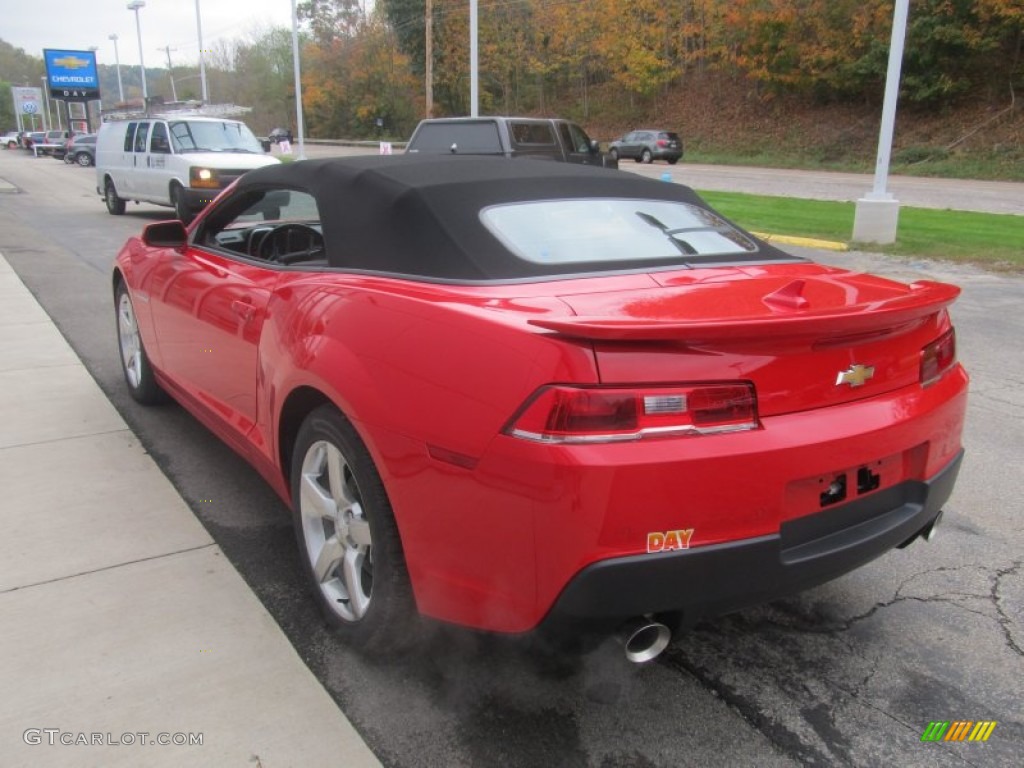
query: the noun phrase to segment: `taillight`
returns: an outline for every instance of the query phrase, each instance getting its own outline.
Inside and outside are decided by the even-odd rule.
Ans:
[[[940,378],[956,364],[956,343],[954,330],[950,329],[938,339],[927,346],[921,351],[920,376],[920,381],[923,386],[927,386]]]
[[[662,147],[667,147],[669,143],[666,140],[660,139],[658,140],[657,141],[657,146]]]
[[[552,385],[541,388],[525,404],[506,429],[506,433],[519,438],[550,443],[590,443],[628,441],[654,437],[713,434],[754,429],[758,427],[755,393],[751,383],[729,382],[642,388],[593,388]]]

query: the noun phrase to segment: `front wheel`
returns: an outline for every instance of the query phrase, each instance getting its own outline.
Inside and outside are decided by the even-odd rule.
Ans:
[[[645,164],[650,164],[653,159],[651,151],[648,149],[644,149],[641,158],[641,162]]]
[[[79,166],[84,167],[90,167],[93,163],[92,158],[93,157],[86,152],[82,152],[75,157],[75,161]]]
[[[608,151],[609,157],[614,161],[618,161],[619,155],[617,149],[613,148]]]
[[[176,183],[170,187],[170,199],[175,211],[176,217],[186,225],[192,220],[192,213],[188,205],[185,193],[181,186]]]
[[[117,318],[117,333],[122,369],[129,392],[133,399],[144,405],[155,405],[165,402],[167,397],[155,378],[144,348],[130,295],[125,284],[120,281],[115,292],[115,299]]]
[[[108,212],[112,215],[123,215],[126,209],[126,202],[117,195],[116,189],[112,180],[107,179],[104,188],[104,199]]]
[[[303,568],[313,588],[318,605],[332,627],[353,646],[361,650],[387,653],[401,650],[411,643],[410,629],[415,616],[415,606],[397,525],[382,481],[366,448],[351,424],[334,406],[321,406],[307,417],[298,432],[292,460],[291,481],[296,533],[301,552]]]

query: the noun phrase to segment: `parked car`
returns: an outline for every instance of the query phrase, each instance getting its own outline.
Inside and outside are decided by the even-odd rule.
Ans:
[[[70,164],[74,163],[84,167],[95,165],[96,134],[77,134],[66,142],[63,158],[66,163]]]
[[[674,166],[683,155],[683,144],[677,133],[658,129],[644,129],[629,132],[623,137],[612,142],[609,147],[609,154],[617,158],[632,158],[637,162],[650,163],[654,160],[664,160]]]
[[[499,158],[401,155],[336,158],[262,167],[244,174],[187,228],[179,221],[149,223],[116,257],[112,283],[121,362],[129,394],[144,405],[172,396],[255,467],[293,511],[302,567],[327,621],[354,646],[375,654],[409,642],[416,614],[493,632],[571,632],[624,625],[628,658],[648,661],[668,645],[671,626],[768,600],[827,581],[934,531],[959,471],[968,379],[959,362],[948,308],[960,289],[930,280],[908,284],[822,265],[781,251],[721,218],[688,188],[621,172],[556,162],[512,162]]]
[[[108,211],[112,215],[123,215],[128,200],[173,207],[177,217],[186,223],[235,179],[253,168],[281,162],[276,158],[266,155],[260,142],[242,121],[223,118],[168,115],[104,122],[97,135],[96,155],[97,193],[103,197]]]
[[[37,154],[42,155],[47,155],[62,159],[64,155],[65,147],[67,141],[71,136],[70,131],[60,130],[52,130],[45,132],[40,142],[35,142],[35,149]]]
[[[474,155],[540,159],[616,168],[618,160],[601,152],[597,141],[592,140],[578,124],[561,119],[510,117],[454,117],[425,119],[418,124],[406,147],[406,153],[413,154]]]
[[[46,132],[40,131],[36,132],[23,132],[22,137],[22,147],[26,149],[33,149],[34,146],[44,144],[46,140]]]
[[[11,131],[4,134],[0,138],[0,145],[7,149],[13,149],[20,146],[20,133],[17,131]]]

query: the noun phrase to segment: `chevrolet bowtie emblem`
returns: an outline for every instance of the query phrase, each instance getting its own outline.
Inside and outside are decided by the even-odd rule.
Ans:
[[[855,364],[846,370],[838,373],[836,381],[836,385],[848,384],[852,387],[856,387],[863,386],[870,379],[874,376],[875,368],[872,366],[866,366],[859,364]]]

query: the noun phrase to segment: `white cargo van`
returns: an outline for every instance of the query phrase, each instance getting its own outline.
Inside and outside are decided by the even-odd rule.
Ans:
[[[97,193],[104,198],[108,212],[114,215],[124,214],[126,201],[146,202],[173,207],[178,218],[186,223],[235,179],[251,169],[279,162],[277,158],[265,153],[260,142],[243,122],[224,118],[167,115],[116,120],[103,123],[98,133],[96,151]]]

